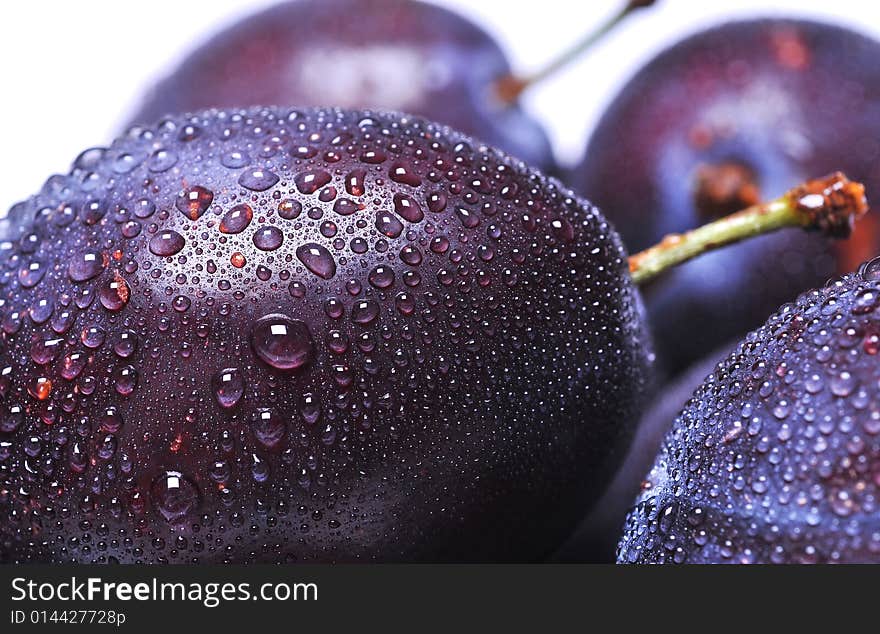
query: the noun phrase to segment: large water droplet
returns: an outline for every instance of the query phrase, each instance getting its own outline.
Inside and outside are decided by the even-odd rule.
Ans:
[[[264,226],[257,230],[253,237],[253,242],[256,247],[264,251],[271,251],[280,247],[284,239],[284,234],[279,228],[272,226]]]
[[[177,209],[191,220],[198,220],[207,210],[210,206],[213,200],[213,193],[209,190],[200,186],[197,186],[185,191],[177,198],[176,205]]]
[[[415,187],[421,184],[421,179],[418,174],[416,174],[412,166],[403,162],[396,162],[389,168],[389,175],[393,181]]]
[[[201,495],[195,483],[180,472],[169,470],[160,475],[151,485],[150,493],[153,504],[158,513],[170,524],[178,524],[193,518],[201,502]]]
[[[475,212],[465,207],[460,206],[456,208],[456,214],[463,226],[469,229],[472,229],[479,225],[479,218]]]
[[[422,255],[418,247],[411,245],[405,245],[401,250],[399,256],[402,262],[412,266],[418,266],[422,261]]]
[[[290,199],[287,199],[278,204],[278,215],[282,218],[288,220],[294,219],[298,217],[302,210],[302,204],[298,201]]]
[[[115,387],[118,394],[125,396],[130,395],[136,387],[138,378],[137,370],[131,365],[121,367],[114,373]]]
[[[94,251],[87,251],[82,253],[74,255],[68,266],[68,273],[71,280],[75,282],[82,282],[93,278],[99,274],[104,268],[104,261],[100,252]]]
[[[869,281],[876,281],[880,280],[880,256],[878,256],[869,261],[862,264],[859,269],[859,273],[864,280]]]
[[[353,196],[362,196],[365,192],[365,186],[366,170],[358,168],[353,170],[346,176],[345,183],[345,188],[348,193]]]
[[[409,293],[401,292],[395,298],[395,306],[400,313],[404,315],[411,315],[415,310],[415,300]]]
[[[858,384],[858,379],[849,372],[844,370],[832,377],[830,384],[831,390],[836,396],[845,397],[850,395]]]
[[[253,191],[262,192],[272,187],[279,181],[279,177],[273,172],[260,168],[254,168],[245,171],[240,177],[238,182],[242,186]]]
[[[413,197],[403,194],[394,194],[393,203],[395,212],[404,219],[412,223],[419,223],[424,217],[421,207]]]
[[[256,440],[265,447],[269,448],[273,448],[279,445],[284,438],[286,431],[286,425],[284,419],[274,410],[270,408],[260,408],[255,411],[251,421],[251,430]]]
[[[244,230],[249,224],[253,217],[253,209],[247,204],[243,203],[235,206],[228,211],[226,213],[221,220],[219,228],[222,233],[231,234],[237,234]]]
[[[347,198],[338,198],[334,204],[333,209],[335,213],[343,216],[347,216],[355,213],[360,210],[363,206]]]
[[[434,213],[442,212],[447,207],[447,197],[445,193],[441,192],[434,192],[429,195],[427,199],[427,205],[429,210]]]
[[[171,230],[165,230],[152,237],[149,244],[149,250],[155,255],[164,257],[173,255],[182,250],[185,245],[185,240],[183,236],[175,231]]]
[[[373,322],[377,317],[379,313],[379,305],[375,300],[369,299],[356,302],[351,311],[351,318],[353,322],[363,325],[367,325]]]
[[[42,324],[49,320],[54,310],[54,301],[47,299],[39,299],[32,306],[29,312],[32,321],[36,324]]]
[[[64,357],[61,364],[60,373],[62,377],[68,380],[76,379],[82,371],[88,360],[87,356],[83,353],[75,352]]]
[[[242,168],[250,162],[250,158],[248,154],[240,151],[231,151],[221,155],[221,164],[227,168],[234,169]]]
[[[331,176],[328,172],[321,170],[316,171],[304,172],[295,176],[294,181],[299,191],[304,194],[311,194],[331,181]]]
[[[99,292],[99,298],[101,303],[107,310],[114,311],[119,311],[127,304],[130,294],[129,288],[126,282],[118,273],[114,273],[114,277],[106,283],[101,286]]]
[[[2,407],[4,411],[0,415],[0,432],[7,433],[14,433],[20,426],[24,419],[24,411],[22,407],[16,404]]]
[[[123,419],[116,407],[111,406],[106,408],[99,418],[99,421],[102,429],[110,433],[116,433],[121,427],[123,423]]]
[[[137,347],[137,334],[130,330],[125,330],[119,334],[118,338],[113,346],[114,351],[120,358],[126,358],[132,355]]]
[[[84,328],[80,337],[81,342],[87,347],[92,349],[96,349],[103,345],[106,337],[106,331],[99,326],[89,326]]]
[[[36,260],[19,270],[18,279],[22,287],[27,288],[31,288],[37,285],[43,278],[46,272],[46,266],[41,262]]]
[[[384,265],[380,265],[369,271],[368,280],[372,286],[381,289],[386,289],[393,285],[395,277],[393,270],[388,266]]]
[[[27,389],[30,395],[39,400],[45,400],[51,394],[53,386],[52,381],[46,377],[36,377],[28,383]]]
[[[362,162],[370,164],[380,164],[386,160],[387,156],[382,150],[376,149],[372,150],[368,150],[362,153],[359,158]]]
[[[56,338],[44,340],[38,337],[32,342],[30,350],[31,357],[35,363],[42,365],[55,360],[59,355],[63,346],[64,340]]]
[[[215,374],[212,380],[212,391],[215,399],[220,406],[224,408],[232,408],[238,403],[244,392],[245,385],[243,376],[241,372],[238,368],[226,368]]]
[[[404,227],[398,218],[387,212],[381,211],[376,214],[375,226],[380,233],[390,238],[396,238],[400,236],[403,231]]]
[[[88,465],[88,457],[82,443],[76,441],[72,447],[70,457],[70,466],[73,471],[77,473],[82,473]]]
[[[311,334],[305,323],[280,314],[271,314],[261,318],[255,323],[251,335],[251,341],[254,352],[262,361],[275,368],[283,370],[296,370],[311,361],[314,349]]]
[[[157,173],[162,173],[173,167],[178,161],[177,155],[173,152],[163,149],[157,149],[148,160],[147,166],[150,171]]]
[[[310,272],[324,279],[330,279],[336,275],[336,263],[331,253],[324,247],[315,243],[307,243],[300,246],[296,249],[296,256]]]
[[[86,225],[93,225],[98,223],[104,216],[106,214],[107,208],[106,204],[98,200],[85,203],[82,207],[79,214],[81,218]]]
[[[146,199],[139,199],[133,206],[134,215],[139,218],[148,218],[156,211],[156,205],[152,200]]]

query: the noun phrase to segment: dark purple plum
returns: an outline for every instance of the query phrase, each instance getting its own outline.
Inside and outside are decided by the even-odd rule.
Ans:
[[[608,214],[632,252],[656,243],[664,234],[692,228],[711,218],[775,196],[806,177],[838,169],[865,183],[873,204],[880,200],[880,43],[842,27],[801,20],[755,19],[729,23],[695,34],[658,55],[634,76],[610,105],[590,139],[582,164],[570,174],[573,185]],[[763,237],[713,254],[678,269],[644,290],[660,363],[673,375],[712,350],[758,326],[777,306],[880,253],[880,227],[868,217],[851,240],[835,250],[822,238],[790,232]]]
[[[266,109],[203,112],[164,120],[155,127],[135,127],[109,147],[81,153],[69,175],[51,177],[37,196],[13,207],[0,261],[0,556],[10,562],[201,562],[537,560],[560,544],[602,489],[622,457],[650,377],[653,357],[623,246],[598,210],[516,160],[443,126],[399,115],[362,111]]]
[[[685,404],[666,439],[626,525],[618,554],[618,562],[757,563],[880,562],[880,279],[880,257],[821,289],[804,293],[794,303],[783,306],[763,326],[751,333],[712,373]]]
[[[191,53],[170,76],[153,88],[133,121],[150,123],[167,114],[189,112],[206,108],[281,105],[383,109],[410,112],[451,126],[547,170],[554,165],[550,144],[542,128],[517,105],[504,102],[493,88],[497,80],[511,73],[506,55],[490,35],[461,15],[431,4],[410,0],[298,0],[286,2],[250,16],[214,36]]]

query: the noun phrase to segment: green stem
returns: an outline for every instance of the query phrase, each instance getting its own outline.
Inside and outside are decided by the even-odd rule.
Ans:
[[[755,205],[685,233],[668,235],[658,244],[629,258],[630,270],[634,283],[641,284],[652,279],[669,268],[692,259],[701,254],[739,241],[788,227],[799,227],[822,232],[828,236],[840,238],[848,236],[856,219],[868,211],[863,185],[849,180],[840,172],[823,178],[809,181],[774,200]]]
[[[524,91],[547,78],[577,59],[585,52],[591,48],[628,16],[639,9],[653,5],[656,0],[630,0],[619,11],[598,27],[579,40],[572,46],[538,70],[529,74],[522,75],[510,74],[498,79],[495,86],[498,96],[506,103],[511,104],[515,102]]]

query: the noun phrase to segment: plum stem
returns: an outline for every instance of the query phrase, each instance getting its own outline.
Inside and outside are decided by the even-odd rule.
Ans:
[[[500,99],[507,104],[513,104],[525,90],[553,75],[561,69],[577,59],[586,51],[591,48],[628,16],[637,10],[648,7],[654,4],[656,0],[629,0],[619,11],[594,30],[589,33],[537,71],[522,75],[511,73],[499,78],[495,83],[495,90]]]
[[[800,227],[806,230],[819,231],[828,237],[841,238],[849,237],[855,220],[868,211],[864,185],[851,181],[843,173],[837,172],[820,179],[809,180],[776,199],[754,205],[685,233],[668,235],[658,244],[630,257],[629,266],[633,281],[638,284],[649,281],[666,270],[708,251],[746,239],[788,227]]]

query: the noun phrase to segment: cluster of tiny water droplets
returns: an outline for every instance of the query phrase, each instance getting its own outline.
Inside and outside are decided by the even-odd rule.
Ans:
[[[763,563],[871,562],[880,561],[880,362],[880,258],[864,264],[858,272],[830,282],[826,287],[803,294],[796,302],[782,307],[763,327],[751,333],[733,354],[717,366],[680,412],[629,516],[617,554],[620,562]]]
[[[13,228],[0,252],[0,498],[3,542],[15,560],[144,561],[259,561],[405,558],[428,534],[420,518],[488,513],[485,498],[503,505],[507,530],[516,531],[515,517],[536,512],[530,501],[582,496],[583,481],[604,467],[605,446],[618,442],[621,422],[635,409],[649,357],[620,241],[596,211],[518,162],[442,127],[393,115],[325,110],[287,111],[269,109],[207,113],[132,130],[109,148],[88,150],[78,157],[70,174],[51,178],[38,195],[10,211]],[[481,475],[494,469],[498,485],[482,484]]]

